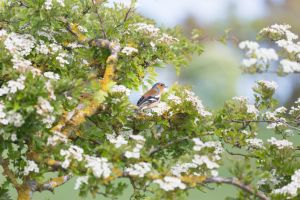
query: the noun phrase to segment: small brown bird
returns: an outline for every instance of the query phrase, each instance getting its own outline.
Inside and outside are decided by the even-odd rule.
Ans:
[[[137,105],[139,108],[139,110],[143,110],[152,108],[156,106],[160,101],[161,97],[161,95],[166,87],[167,86],[163,83],[155,83],[152,88],[148,91],[138,100]]]

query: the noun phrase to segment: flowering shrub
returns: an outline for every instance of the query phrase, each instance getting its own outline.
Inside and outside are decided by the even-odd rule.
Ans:
[[[1,152],[0,161],[5,181],[1,186],[1,195],[7,197],[8,186],[12,186],[18,191],[18,200],[29,200],[33,192],[48,190],[52,191],[72,178],[77,179],[73,189],[80,191],[80,196],[101,194],[115,199],[127,187],[127,183],[116,181],[121,178],[127,178],[133,189],[132,199],[154,198],[170,199],[181,199],[187,195],[187,190],[194,188],[201,190],[209,183],[230,184],[240,188],[239,199],[267,199],[298,198],[300,164],[296,146],[288,138],[299,132],[300,98],[292,108],[277,107],[277,102],[273,97],[278,85],[271,81],[258,81],[253,88],[255,102],[251,102],[245,97],[232,97],[219,111],[209,111],[198,97],[187,87],[174,85],[163,95],[160,103],[149,111],[137,112],[136,108],[129,100],[130,92],[147,82],[154,83],[155,67],[165,63],[173,64],[177,70],[188,61],[191,54],[203,52],[199,44],[184,37],[178,28],[172,29],[159,28],[151,21],[134,12],[134,1],[130,8],[117,4],[111,7],[104,1],[84,1],[42,0],[34,1],[6,0],[0,10],[0,75],[1,79],[0,96],[0,148]],[[270,63],[280,58],[273,49],[260,48],[257,43],[246,41],[239,46],[247,51],[247,60],[242,61],[250,72],[260,72],[268,69]],[[295,45],[296,35],[289,31],[289,27],[276,25],[264,30],[259,34],[270,39]],[[242,163],[235,159],[236,165],[231,169],[232,177],[220,177],[218,171],[227,155],[242,157]],[[263,131],[260,122],[274,132],[274,136],[264,142],[260,137]],[[44,174],[55,171],[52,178],[48,181]],[[292,47],[288,47],[295,55],[293,62],[299,57]],[[290,73],[296,73],[295,67]]]

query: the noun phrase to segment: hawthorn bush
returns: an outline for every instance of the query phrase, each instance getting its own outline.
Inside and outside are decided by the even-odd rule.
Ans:
[[[202,190],[210,183],[230,184],[240,189],[237,199],[299,199],[300,175],[299,148],[287,139],[299,132],[300,98],[292,108],[278,107],[277,101],[273,96],[278,86],[274,81],[258,81],[253,88],[255,100],[252,105],[246,97],[235,97],[225,102],[223,107],[216,111],[209,111],[188,86],[174,85],[164,94],[158,106],[143,112],[136,112],[136,107],[128,98],[131,91],[155,82],[155,68],[171,63],[180,73],[180,67],[186,65],[192,55],[201,53],[202,49],[197,40],[196,31],[191,40],[183,36],[179,27],[169,29],[156,27],[154,22],[136,13],[133,0],[129,8],[119,4],[110,5],[104,0],[83,1],[79,0],[1,0],[0,25],[0,127],[0,148],[1,152],[0,161],[5,181],[1,186],[2,198],[9,199],[8,188],[12,186],[18,191],[18,200],[29,200],[33,192],[52,191],[72,178],[76,178],[75,190],[80,190],[80,196],[100,194],[115,199],[128,187],[127,182],[117,181],[121,178],[127,178],[133,190],[132,199],[182,199],[188,197],[188,190],[194,188]],[[291,32],[289,25],[274,25],[262,30],[258,36],[278,45],[278,51],[260,47],[257,42],[245,41],[240,43],[240,49],[247,49],[246,58],[242,61],[244,71],[252,73],[265,72],[280,62],[278,69],[278,75],[300,72],[300,44],[296,41],[298,36]],[[218,175],[218,169],[228,154],[237,158],[231,170],[232,177],[222,177]],[[264,141],[259,137],[267,127],[273,131],[274,137]],[[53,177],[48,180],[49,171]]]

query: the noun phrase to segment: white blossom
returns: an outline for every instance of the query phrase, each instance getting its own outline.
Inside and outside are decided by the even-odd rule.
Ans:
[[[43,75],[48,78],[54,80],[59,80],[60,78],[59,74],[57,74],[53,72],[49,71],[50,72],[44,72],[44,74]]]
[[[130,89],[127,88],[123,85],[115,85],[111,88],[111,92],[114,93],[123,93],[127,96],[131,95],[130,94]]]
[[[243,96],[235,96],[237,97],[233,97],[232,100],[242,102],[246,102],[244,103],[248,102],[248,98]]]
[[[143,34],[145,34],[151,37],[157,37],[160,31],[160,29],[151,24],[141,23],[136,23],[132,25],[135,29],[135,31],[139,32]]]
[[[276,82],[272,81],[260,80],[261,81],[257,81],[258,85],[254,87],[257,88],[258,86],[259,85],[263,86],[270,90],[276,90],[278,88],[278,84]]]
[[[17,55],[22,57],[25,56],[29,55],[35,45],[35,42],[34,37],[28,34],[19,34],[12,32],[7,37],[4,42],[4,44],[7,50],[13,55]]]
[[[163,33],[161,37],[156,41],[159,43],[163,43],[169,45],[175,42],[176,42],[180,41],[178,39],[171,36],[165,33]]]
[[[169,110],[170,108],[166,102],[162,102],[162,101],[158,103],[157,103],[155,107],[151,108],[152,113],[154,113],[159,116],[163,115],[163,114]]]
[[[67,64],[68,66],[69,62],[69,61],[65,58],[69,56],[65,53],[63,52],[62,52],[61,53],[60,52],[56,58],[56,60],[61,64],[59,65],[63,67]]]
[[[49,136],[47,140],[47,145],[56,146],[58,142],[67,143],[68,141],[68,140],[67,136],[57,131],[54,131],[52,136]]]
[[[208,157],[209,156],[206,156],[194,155],[194,157],[192,161],[194,163],[198,165],[202,165],[204,164],[206,165],[208,169],[214,169],[219,167],[219,165],[215,162],[211,161]]]
[[[14,132],[11,136],[11,141],[13,142],[17,140],[17,136]]]
[[[281,140],[279,140],[273,137],[271,137],[271,138],[267,140],[271,145],[276,146],[276,148],[280,149],[291,148],[292,150],[293,146],[293,143],[285,139]]]
[[[249,67],[257,63],[257,59],[255,58],[246,58],[248,59],[243,59],[242,61],[242,65],[246,67]]]
[[[7,35],[7,31],[3,29],[1,29],[0,32],[0,38],[8,36]]]
[[[132,53],[137,53],[138,51],[138,49],[131,47],[124,47],[121,52],[127,55],[128,56],[134,54]]]
[[[286,59],[282,59],[280,62],[280,65],[282,66],[280,66],[282,70],[282,72],[289,74],[291,73],[300,72],[300,63]]]
[[[297,169],[293,175],[292,175],[291,179],[292,181],[288,184],[284,186],[281,188],[276,189],[271,192],[274,194],[282,194],[286,195],[290,197],[294,197],[297,196],[298,192],[298,189],[300,189],[300,169]]]
[[[131,166],[126,168],[125,168],[124,172],[125,172],[132,176],[136,176],[140,177],[140,178],[145,176],[145,174],[151,171],[151,164],[149,163],[144,162],[140,162],[138,163],[129,165]]]
[[[78,161],[82,161],[83,159],[83,149],[75,145],[71,145],[68,150],[61,149],[60,151],[60,155],[63,156],[64,156],[65,159],[62,164],[62,167],[66,169],[67,168],[69,167],[71,160],[72,159],[74,159]]]
[[[49,48],[47,46],[44,42],[45,41],[40,40],[39,43],[41,44],[36,45],[36,46],[35,50],[39,53],[46,55],[48,55],[50,52]]]
[[[249,104],[245,106],[247,106],[247,113],[252,114],[254,114],[256,117],[259,113],[259,110],[253,105]]]
[[[140,144],[136,144],[136,145],[133,149],[132,151],[126,151],[124,155],[126,158],[136,158],[136,159],[140,158],[140,151],[143,147],[144,146]]]
[[[157,183],[160,187],[162,189],[166,191],[171,191],[177,189],[175,188],[184,189],[186,188],[186,185],[184,183],[183,184],[179,178],[168,176],[167,176],[162,179],[157,179],[153,181],[153,183]]]
[[[171,173],[176,176],[179,177],[181,176],[181,173],[187,173],[189,169],[194,168],[196,168],[198,165],[194,163],[184,163],[180,164],[177,164],[171,168]]]
[[[128,143],[128,141],[126,141],[123,135],[120,135],[116,136],[112,134],[107,134],[106,137],[109,141],[110,143],[114,144],[116,148],[120,148],[123,144],[124,145]]]
[[[39,169],[37,165],[34,161],[30,160],[26,161],[27,163],[27,165],[25,166],[23,174],[26,176],[29,175],[30,171],[31,172],[39,173]]]
[[[276,41],[276,44],[280,47],[284,48],[288,53],[299,53],[300,51],[300,44],[299,42],[297,43],[292,42],[294,41],[289,40],[281,39],[283,40]]]
[[[145,136],[139,135],[130,135],[129,137],[134,140],[139,141],[145,142],[147,140],[143,137]]]
[[[168,100],[176,104],[177,105],[182,103],[182,102],[181,98],[173,94],[171,94],[168,96]]]
[[[260,33],[261,34],[267,33],[274,34],[276,35],[274,36],[279,36],[280,38],[284,37],[285,38],[289,41],[291,41],[299,38],[298,37],[298,36],[290,31],[291,26],[287,24],[282,25],[278,24],[274,24],[269,27],[267,27],[261,30]]]
[[[77,190],[80,188],[82,184],[88,184],[88,181],[89,177],[87,176],[80,176],[82,177],[78,177],[76,180],[75,184],[74,189]]]
[[[91,169],[93,173],[94,176],[98,178],[102,177],[105,178],[109,177],[111,173],[111,168],[112,164],[108,162],[108,160],[107,159],[102,157],[102,158],[91,156],[86,155],[85,158],[86,163],[85,167]]]
[[[196,96],[194,92],[187,90],[185,90],[186,97],[186,101],[188,101],[192,103],[192,104],[196,109],[200,115],[204,117],[213,115],[205,109],[203,105],[201,100]]]
[[[47,10],[51,10],[53,5],[52,2],[52,0],[46,0],[44,4],[45,9]]]
[[[263,148],[263,141],[261,139],[257,138],[254,138],[250,139],[246,139],[246,143],[252,148],[256,149],[260,149]]]

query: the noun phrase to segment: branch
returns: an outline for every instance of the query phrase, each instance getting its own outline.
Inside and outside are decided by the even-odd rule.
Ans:
[[[231,155],[235,156],[250,157],[254,158],[259,159],[259,157],[254,155],[249,155],[240,153],[232,152],[227,149],[226,148],[226,152]]]
[[[208,178],[202,183],[206,184],[213,183],[223,184],[227,184],[235,186],[251,194],[256,196],[257,197],[262,200],[270,200],[263,192],[259,191],[256,190],[249,185],[247,185],[241,182],[237,179],[236,178],[232,178],[214,177],[210,177],[212,178]]]
[[[284,124],[292,129],[300,131],[300,128],[298,128],[289,124],[288,123],[281,120],[226,120],[229,122],[240,123],[244,123],[242,124],[247,123],[277,123],[281,122],[279,123],[284,123]]]
[[[38,185],[37,186],[35,190],[31,190],[34,192],[35,191],[41,191],[39,192],[46,190],[52,191],[57,187],[61,186],[62,185],[72,178],[72,176],[70,173],[69,175],[65,175],[60,177],[53,178],[46,182]]]

